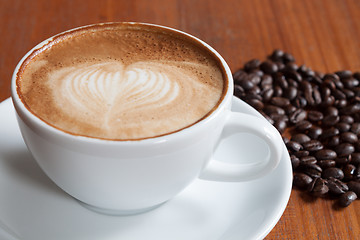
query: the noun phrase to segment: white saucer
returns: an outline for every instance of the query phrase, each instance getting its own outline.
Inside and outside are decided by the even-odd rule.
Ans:
[[[287,204],[290,195],[292,183],[292,173],[290,160],[284,145],[284,153],[279,166],[274,172],[260,179],[248,182],[238,183],[228,183],[197,180],[177,196],[159,208],[143,214],[122,217],[104,215],[90,211],[60,189],[48,179],[29,154],[20,134],[17,124],[11,100],[7,99],[0,104],[0,239],[53,240],[60,239],[93,240],[136,240],[140,239],[173,240],[201,240],[262,239],[267,235],[279,220]],[[242,134],[238,134],[223,141],[215,155],[215,158],[230,161],[245,161],[255,157],[265,156],[265,152],[259,151],[259,144],[263,144],[260,139]],[[234,98],[233,110],[258,115],[256,111],[240,100]],[[255,149],[242,149],[242,143],[254,141]]]

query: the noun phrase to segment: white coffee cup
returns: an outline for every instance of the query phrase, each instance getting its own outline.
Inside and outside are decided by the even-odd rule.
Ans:
[[[262,177],[276,168],[280,160],[283,149],[282,138],[276,129],[264,119],[241,113],[231,112],[233,89],[232,73],[223,58],[212,48],[204,42],[184,32],[162,26],[152,25],[161,28],[168,29],[180,35],[187,35],[215,54],[220,60],[228,78],[225,96],[216,109],[209,116],[193,125],[180,131],[158,137],[132,141],[114,141],[73,135],[54,128],[38,118],[27,109],[20,98],[16,88],[16,77],[22,63],[33,51],[46,44],[49,40],[44,41],[27,53],[17,66],[12,77],[12,97],[22,135],[29,150],[45,173],[63,190],[89,207],[100,212],[112,214],[133,214],[143,212],[156,207],[174,197],[197,178],[218,181],[244,181]],[[269,150],[269,157],[253,164],[234,164],[212,160],[213,155],[220,141],[228,136],[240,132],[253,134],[264,140]]]

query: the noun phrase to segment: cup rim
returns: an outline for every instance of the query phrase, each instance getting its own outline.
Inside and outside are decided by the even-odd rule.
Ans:
[[[204,41],[188,33],[171,27],[156,24],[141,22],[106,22],[102,23],[96,23],[73,28],[54,35],[42,41],[27,52],[21,59],[16,66],[13,73],[11,81],[11,98],[16,111],[20,118],[26,123],[28,119],[31,123],[41,127],[57,135],[71,139],[81,140],[86,142],[101,143],[120,143],[143,142],[165,142],[171,136],[180,136],[189,132],[189,130],[203,126],[220,114],[221,110],[226,107],[228,102],[231,101],[233,93],[233,82],[231,70],[225,60],[217,51]],[[225,88],[225,92],[216,107],[211,112],[201,119],[194,123],[178,130],[160,135],[150,137],[135,139],[112,139],[102,138],[80,135],[73,134],[55,127],[43,120],[34,113],[29,110],[19,96],[17,89],[17,76],[21,67],[28,57],[36,51],[50,43],[59,36],[83,29],[99,26],[113,25],[116,24],[123,24],[147,26],[163,29],[188,37],[195,41],[214,54],[221,65],[223,73],[227,79]],[[230,108],[231,104],[227,106]]]

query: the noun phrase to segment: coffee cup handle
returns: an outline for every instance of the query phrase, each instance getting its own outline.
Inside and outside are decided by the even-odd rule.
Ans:
[[[199,177],[200,179],[217,181],[238,182],[252,180],[266,175],[276,168],[280,161],[283,151],[283,140],[277,129],[270,124],[267,120],[252,115],[236,112],[230,112],[226,123],[222,133],[222,139],[237,133],[249,133],[257,136],[264,140],[269,149],[269,153],[268,157],[259,162],[253,163],[229,163],[215,160],[211,160],[201,173]]]

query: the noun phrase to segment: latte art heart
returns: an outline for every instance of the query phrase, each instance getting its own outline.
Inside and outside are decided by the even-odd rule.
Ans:
[[[169,104],[177,95],[180,87],[176,81],[170,81],[166,73],[154,72],[161,66],[147,64],[147,69],[143,69],[135,65],[125,69],[123,65],[118,62],[109,62],[74,68],[63,69],[56,73],[57,77],[51,77],[54,81],[58,80],[60,84],[60,91],[53,92],[58,95],[57,102],[60,104],[69,104],[79,112],[89,114],[108,113],[117,101],[122,103],[116,106],[118,111],[126,111],[130,109],[142,107],[146,105],[152,106],[153,103],[157,103],[157,106]]]
[[[160,128],[165,133],[171,131],[173,126],[184,128],[190,121],[194,122],[210,109],[202,109],[201,104],[195,111],[188,108],[198,96],[212,94],[211,88],[195,78],[189,73],[194,67],[198,69],[207,67],[186,63],[180,63],[139,62],[126,66],[117,61],[110,61],[93,64],[85,64],[81,66],[64,68],[54,72],[49,77],[49,84],[52,85],[54,99],[59,108],[63,109],[65,114],[84,122],[88,121],[106,133],[105,137],[110,139],[115,132],[118,136],[120,131],[124,138],[132,138],[140,134],[152,135],[158,134]],[[180,122],[178,116],[174,118],[180,111],[182,115]]]
[[[170,30],[149,25],[141,25],[130,23],[113,23],[90,26],[72,30],[56,36],[34,51],[26,58],[19,71],[16,82],[18,91],[22,101],[31,112],[44,122],[62,131],[73,135],[120,141],[145,139],[172,133],[191,126],[211,113],[226,94],[227,79],[220,59],[204,45],[191,37]]]

